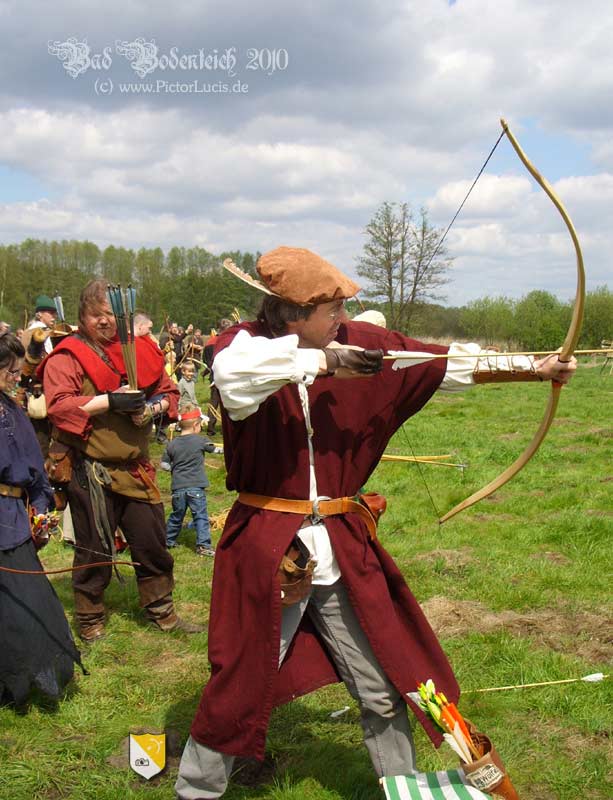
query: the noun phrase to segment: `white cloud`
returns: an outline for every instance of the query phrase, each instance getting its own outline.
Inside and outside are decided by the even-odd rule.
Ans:
[[[95,4],[24,0],[4,16],[0,37],[0,164],[34,177],[48,191],[29,202],[5,203],[0,218],[0,241],[16,241],[27,236],[84,238],[130,246],[200,245],[212,250],[236,248],[264,250],[281,243],[309,246],[350,269],[363,244],[363,229],[382,201],[427,203],[433,224],[446,227],[496,136],[501,113],[536,151],[534,161],[555,161],[558,191],[580,230],[591,287],[612,282],[609,261],[613,238],[608,222],[613,212],[613,50],[613,8],[599,0],[585,0],[581,4],[524,0],[460,0],[450,7],[445,0],[378,4],[356,0],[350,16],[336,4],[319,0],[298,7],[272,0],[254,6],[241,1],[202,13],[200,4],[182,1],[170,9],[142,2]],[[511,154],[498,152],[476,187],[446,243],[455,259],[450,299],[458,302],[496,291],[517,296],[538,285],[564,295],[572,291],[572,245],[552,205]],[[244,96],[145,96],[95,95],[95,77],[137,80],[124,59],[115,54],[111,71],[70,79],[57,59],[46,52],[46,41],[85,36],[95,51],[120,39],[155,38],[161,50],[238,47],[240,77],[250,83]],[[245,70],[246,47],[287,48],[289,68],[270,75]],[[167,73],[160,77],[187,80],[195,76]]]

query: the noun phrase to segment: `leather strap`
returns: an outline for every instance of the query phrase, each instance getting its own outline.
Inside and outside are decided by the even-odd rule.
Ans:
[[[23,497],[24,491],[22,487],[8,485],[0,483],[0,495],[2,496],[18,498]]]
[[[351,497],[343,497],[334,499],[325,497],[319,497],[313,501],[307,500],[296,500],[266,496],[242,491],[237,498],[242,504],[267,510],[298,514],[312,519],[315,524],[324,517],[349,513],[357,513],[366,524],[370,539],[377,539],[376,532],[377,523],[370,511],[362,504]]]

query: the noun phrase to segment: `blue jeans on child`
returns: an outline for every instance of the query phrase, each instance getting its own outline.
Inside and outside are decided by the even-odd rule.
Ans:
[[[210,531],[210,525],[207,507],[206,495],[204,489],[195,487],[177,490],[172,493],[172,511],[167,521],[166,539],[169,547],[175,546],[183,525],[184,518],[188,508],[192,514],[196,531],[196,546],[202,546],[210,548],[212,545]]]

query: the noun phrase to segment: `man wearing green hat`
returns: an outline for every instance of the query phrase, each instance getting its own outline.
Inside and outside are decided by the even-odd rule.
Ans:
[[[27,330],[30,331],[37,328],[45,328],[52,329],[57,318],[57,309],[54,300],[47,295],[42,294],[36,297],[35,306],[35,316],[28,326]],[[52,351],[52,343],[48,337],[44,344],[46,354]]]

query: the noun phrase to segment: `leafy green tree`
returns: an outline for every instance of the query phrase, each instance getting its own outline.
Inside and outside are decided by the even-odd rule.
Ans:
[[[447,307],[437,304],[418,304],[411,318],[410,335],[419,339],[456,340],[462,338],[462,327],[460,319],[461,309],[454,307]]]
[[[582,345],[586,348],[598,348],[603,340],[613,341],[613,294],[606,285],[586,294],[585,313],[581,336]]]
[[[460,312],[460,319],[463,335],[470,339],[479,340],[485,345],[503,342],[509,348],[514,329],[514,303],[511,299],[504,297],[486,297],[469,302]]]
[[[536,290],[530,293],[517,302],[515,310],[513,337],[522,349],[529,350],[554,350],[562,344],[567,330],[570,317],[570,306],[563,304],[553,295],[545,291]]]
[[[134,282],[134,269],[135,255],[133,250],[120,247],[109,246],[103,251],[102,258],[102,268],[104,277],[111,283],[126,286]]]

